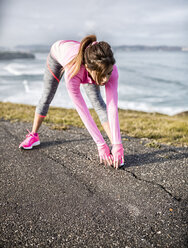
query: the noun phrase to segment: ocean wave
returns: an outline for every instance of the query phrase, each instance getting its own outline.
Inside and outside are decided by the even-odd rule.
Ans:
[[[44,73],[44,69],[40,68],[38,68],[36,64],[34,67],[31,63],[31,65],[27,65],[15,63],[11,63],[2,68],[11,74],[16,76],[25,75],[40,75]]]
[[[148,79],[162,83],[171,84],[180,85],[178,86],[183,86],[184,88],[184,84],[177,80],[173,80],[165,79],[157,77],[148,76],[144,75],[141,75],[145,78]]]
[[[156,53],[148,57],[148,54],[129,54],[121,54],[120,59],[117,58],[119,72],[118,95],[119,108],[125,109],[129,109],[148,112],[156,112],[171,115],[188,110],[187,101],[188,85],[187,76],[187,72],[183,71],[175,72],[173,66],[177,64],[181,68],[185,67],[183,58],[178,55],[177,61],[160,54],[160,58]],[[0,101],[6,101],[36,105],[41,97],[43,81],[42,76],[44,72],[46,62],[47,54],[42,54],[38,53],[35,60],[31,61],[16,61],[12,62],[8,61],[1,61],[0,82]],[[51,106],[70,108],[75,108],[69,97],[67,91],[63,77],[53,100]],[[81,85],[81,91],[88,107],[92,107]],[[101,93],[105,101],[105,87],[101,87]],[[169,68],[165,67],[163,64],[169,64]]]

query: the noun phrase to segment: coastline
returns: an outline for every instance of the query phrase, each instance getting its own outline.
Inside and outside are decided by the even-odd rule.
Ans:
[[[160,143],[161,144],[171,145],[179,147],[188,147],[188,111],[177,114],[173,116],[169,116],[164,114],[156,113],[148,113],[140,111],[127,110],[119,109],[119,120],[121,133],[135,138],[140,138],[144,140],[148,140],[148,145],[155,147],[160,147]],[[85,127],[78,114],[75,109],[69,109],[58,107],[54,107],[50,106],[48,114],[43,123],[53,129],[59,130],[63,130],[67,129],[71,126],[85,128]],[[0,102],[0,118],[5,120],[9,120],[12,122],[20,121],[27,122],[33,122],[34,114],[36,106],[32,105],[21,104],[6,102]],[[94,110],[90,108],[90,112],[100,131],[104,131],[96,114]]]

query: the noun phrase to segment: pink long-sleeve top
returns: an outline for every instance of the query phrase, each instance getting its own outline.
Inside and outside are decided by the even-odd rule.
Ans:
[[[91,84],[97,83],[90,78],[86,69],[84,65],[81,65],[79,72],[73,77],[69,81],[68,76],[68,72],[65,66],[67,64],[77,55],[79,50],[80,42],[72,40],[59,40],[54,43],[51,47],[50,51],[52,56],[65,68],[65,75],[64,73],[66,85],[69,95],[73,102],[79,115],[81,118],[88,131],[97,145],[99,147],[105,143],[104,139],[96,125],[91,115],[80,91],[80,84],[90,83]],[[115,64],[109,80],[105,85],[106,103],[107,108],[107,112],[112,138],[113,144],[122,144],[121,139],[119,123],[118,114],[118,94],[117,90],[118,86],[118,70]]]

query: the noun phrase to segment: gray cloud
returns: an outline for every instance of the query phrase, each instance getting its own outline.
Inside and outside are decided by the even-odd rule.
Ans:
[[[159,45],[177,45],[188,46],[188,29],[186,28],[188,23],[188,0],[160,0],[156,1],[146,0],[94,0],[55,0],[51,1],[43,0],[34,0],[30,1],[22,0],[0,0],[0,13],[1,17],[0,32],[0,46],[14,46],[18,44],[52,44],[55,40],[64,39],[74,39],[81,40],[86,34],[93,33],[97,35],[99,40],[104,40],[108,41],[113,45],[132,44]]]

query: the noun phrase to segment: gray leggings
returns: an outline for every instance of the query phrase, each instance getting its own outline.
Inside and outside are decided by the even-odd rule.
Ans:
[[[49,53],[47,59],[47,61],[44,75],[43,80],[44,84],[43,85],[43,90],[42,95],[36,108],[36,113],[44,117],[47,115],[50,104],[52,102],[60,81],[63,75],[64,74],[61,74],[62,65],[57,62]],[[107,122],[108,120],[106,109],[106,105],[101,95],[100,90],[100,86],[93,84],[83,84],[83,86],[88,97],[99,118],[101,123]]]

